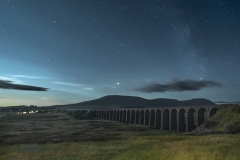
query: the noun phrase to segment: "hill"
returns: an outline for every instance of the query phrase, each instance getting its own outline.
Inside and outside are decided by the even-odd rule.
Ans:
[[[169,99],[163,98],[153,99],[151,100],[142,98],[140,97],[130,96],[112,95],[108,95],[110,96],[105,96],[98,99],[82,102],[81,103],[57,106],[53,106],[55,107],[68,108],[80,108],[84,109],[105,108],[125,108],[129,107],[133,108],[152,107],[157,107],[184,106],[188,106],[193,105],[191,106],[210,105],[216,105],[216,104],[209,100],[202,98],[190,99],[192,100],[179,101],[175,99]]]
[[[205,122],[205,123],[201,125],[193,131],[190,133],[196,133],[200,134],[205,133],[240,133],[240,105],[235,105],[235,106],[228,108],[222,110],[217,113],[212,117]]]

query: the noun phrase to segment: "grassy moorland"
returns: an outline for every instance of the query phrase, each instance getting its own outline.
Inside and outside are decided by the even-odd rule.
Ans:
[[[162,131],[156,130],[147,126],[129,125],[119,123],[111,121],[99,120],[78,120],[63,114],[59,113],[55,114],[17,115],[8,115],[5,119],[0,121],[0,160],[38,160],[43,159],[52,160],[106,160],[110,159],[117,160],[186,160],[236,160],[240,159],[240,154],[239,150],[240,138],[240,134],[220,134],[188,135],[183,134],[172,131]],[[228,125],[221,122],[223,127]],[[236,111],[230,110],[231,113]],[[227,122],[232,124],[232,121]]]

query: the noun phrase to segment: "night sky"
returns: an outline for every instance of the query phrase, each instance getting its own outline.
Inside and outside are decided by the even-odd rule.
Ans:
[[[214,101],[240,101],[240,0],[203,0],[199,1],[179,0],[83,0],[0,0],[0,106],[17,105],[37,105],[41,106],[48,105],[76,103],[109,95],[125,95],[138,96],[149,99],[160,98],[168,98],[182,100],[197,98],[204,98]]]

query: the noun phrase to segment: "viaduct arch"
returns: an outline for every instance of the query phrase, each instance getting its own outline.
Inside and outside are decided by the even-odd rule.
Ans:
[[[193,130],[200,125],[204,123],[204,119],[212,117],[217,112],[221,110],[231,106],[221,105],[217,105],[213,106],[186,106],[182,107],[178,106],[174,107],[170,107],[148,108],[129,108],[107,109],[93,109],[91,110],[97,118],[116,121],[128,124],[147,125],[153,127],[157,129],[166,130],[175,130],[183,132],[189,132]]]

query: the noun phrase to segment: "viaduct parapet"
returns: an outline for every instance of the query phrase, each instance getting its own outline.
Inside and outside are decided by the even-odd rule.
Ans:
[[[213,116],[217,112],[232,105],[215,105],[213,106],[182,106],[170,107],[148,108],[129,108],[107,109],[92,109],[92,111],[97,118],[116,121],[129,124],[144,125],[148,125],[153,127],[157,129],[166,130],[175,130],[183,132],[189,132],[193,130],[200,125],[204,123],[204,120],[209,118]]]

